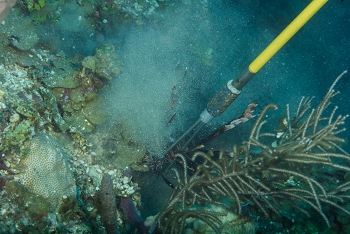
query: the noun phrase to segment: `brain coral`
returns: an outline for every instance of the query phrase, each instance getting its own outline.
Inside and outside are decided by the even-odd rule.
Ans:
[[[73,175],[66,161],[67,155],[62,150],[58,143],[51,137],[43,132],[35,136],[31,141],[29,154],[24,160],[25,169],[24,173],[20,175],[20,182],[24,185],[32,192],[48,199],[53,209],[58,208],[64,196],[76,198],[76,187]]]

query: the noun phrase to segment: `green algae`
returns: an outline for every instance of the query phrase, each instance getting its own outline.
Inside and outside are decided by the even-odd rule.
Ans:
[[[58,213],[60,214],[61,221],[66,222],[70,220],[76,220],[80,218],[78,217],[82,217],[86,216],[84,214],[79,207],[77,200],[73,197],[68,197],[64,199],[62,199],[62,203],[60,205],[58,209]]]
[[[56,87],[65,88],[74,88],[78,87],[79,84],[74,75],[74,71],[73,69],[65,68],[66,70],[59,69],[55,69],[47,76],[49,77],[43,77],[42,80],[47,87],[52,88],[58,88]]]
[[[7,195],[11,200],[14,204],[16,204],[20,207],[25,211],[28,212],[29,217],[33,218],[34,219],[42,218],[44,216],[49,212],[50,208],[50,203],[43,197],[39,195],[35,194],[31,192],[24,186],[17,182],[13,181],[7,183],[5,187],[5,191]]]
[[[33,118],[33,117],[37,117],[38,115],[38,114],[34,108],[32,106],[28,105],[23,105],[19,104],[16,109],[16,112],[26,117]]]
[[[30,11],[34,11],[34,10],[38,11],[44,7],[45,5],[45,0],[24,0],[24,4],[26,5],[28,10]]]
[[[83,92],[82,88],[79,87],[75,89],[70,89],[70,97],[71,101],[75,103],[84,102],[85,100],[83,93]]]
[[[98,124],[102,124],[106,119],[106,115],[102,100],[101,98],[96,98],[98,99],[88,102],[82,102],[67,104],[64,107],[66,112],[63,117],[64,121],[66,121],[69,126],[71,131],[77,133],[85,133],[90,132],[94,129],[94,125]]]
[[[107,117],[105,111],[105,107],[104,109],[103,103],[101,98],[97,98],[97,99],[87,103],[87,104],[84,109],[85,116],[91,123],[96,124],[100,124],[104,123]]]
[[[85,101],[89,101],[96,100],[98,98],[98,94],[96,92],[92,91],[89,91],[84,94]]]
[[[20,146],[29,138],[30,134],[30,129],[32,125],[31,121],[27,120],[22,120],[14,129],[13,131],[6,132],[5,135],[5,140],[6,144],[5,149],[6,149],[12,146]]]
[[[113,137],[108,144],[103,146],[107,152],[111,148],[112,155],[109,155],[109,157],[113,158],[113,165],[116,165],[118,168],[123,169],[128,166],[136,166],[132,169],[139,169],[139,163],[146,154],[147,150],[146,147],[140,144],[136,141],[133,138],[125,127],[120,125],[114,130]]]
[[[50,73],[43,77],[41,79],[45,85],[49,88],[75,88],[79,86],[79,83],[76,77],[76,71],[72,66],[72,64],[68,58],[57,58],[51,61],[53,66]]]
[[[79,133],[83,133],[90,132],[94,129],[94,125],[98,124],[102,124],[106,119],[106,115],[104,106],[101,98],[99,98],[97,93],[93,91],[89,91],[84,93],[82,88],[77,88],[75,89],[70,89],[70,101],[62,104],[63,110],[64,111],[63,118],[65,122],[69,125],[72,132]]]
[[[86,56],[82,62],[82,66],[84,67],[92,70],[92,72],[95,72],[96,70],[96,58],[95,58],[92,56],[88,56],[87,58]]]
[[[108,81],[111,80],[123,72],[123,65],[119,56],[115,53],[115,49],[113,45],[103,44],[96,48],[93,56],[89,56],[85,58],[82,62],[83,67],[91,70],[98,77]]]
[[[44,99],[47,106],[52,112],[53,119],[55,123],[56,123],[60,130],[64,132],[65,131],[69,129],[69,125],[66,122],[62,117],[59,111],[56,97],[55,96],[50,90],[43,88],[41,88],[40,91]]]
[[[51,204],[48,200],[41,196],[31,192],[23,185],[15,181],[11,181],[6,184],[5,189],[6,196],[10,199],[12,203],[18,206],[19,210],[19,215],[27,217],[26,222],[18,222],[18,228],[26,233],[52,233],[50,232],[46,232],[42,229],[49,228],[52,224],[52,217],[50,209]],[[61,229],[63,230],[57,233],[66,233],[65,224],[64,222],[74,221],[75,222],[85,216],[79,207],[76,199],[72,197],[66,197],[60,205],[57,210],[57,221],[64,224],[63,226],[59,225],[54,228]]]
[[[299,225],[293,225],[290,230],[291,233],[299,234],[308,233],[320,233],[322,229],[321,228],[319,224],[320,223],[313,222],[308,220],[308,221],[303,220],[305,221]]]
[[[66,113],[63,115],[64,121],[68,124],[71,131],[71,132],[78,133],[85,133],[90,132],[94,129],[94,125],[89,122],[86,118],[83,112],[73,112],[73,115]]]
[[[123,69],[120,57],[115,52],[114,46],[110,45],[101,45],[95,49],[94,55],[86,57],[81,61],[82,70],[79,72],[72,67],[77,61],[67,58],[59,58],[52,61],[54,67],[49,75],[41,80],[48,87],[45,92],[45,100],[53,113],[53,119],[56,125],[63,131],[70,129],[70,131],[78,134],[90,132],[94,129],[94,125],[103,123],[106,119],[106,115],[102,100],[96,91],[103,86],[103,82],[99,79],[110,80],[121,73]]]

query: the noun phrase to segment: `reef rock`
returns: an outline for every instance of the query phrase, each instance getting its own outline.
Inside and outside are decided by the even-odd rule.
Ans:
[[[5,21],[4,26],[2,31],[10,43],[11,46],[19,50],[24,51],[32,49],[38,43],[39,39],[31,19],[30,17],[23,17],[19,10],[15,9],[13,14],[10,15]],[[20,16],[20,20],[18,19]]]
[[[75,77],[74,73],[75,71],[67,61],[65,61],[65,58],[58,58],[51,61],[54,66],[46,77],[42,77],[42,80],[48,88],[74,88],[78,87],[79,84]]]
[[[117,76],[123,72],[123,65],[119,56],[115,53],[115,49],[113,45],[104,44],[96,48],[93,56],[89,56],[85,58],[82,62],[83,67],[90,69],[94,73],[100,78],[107,80],[111,80],[112,78]]]

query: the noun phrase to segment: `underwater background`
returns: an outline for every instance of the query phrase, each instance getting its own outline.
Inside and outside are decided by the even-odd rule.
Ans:
[[[217,166],[200,153],[202,160],[195,160],[191,156],[199,151],[218,159],[217,152],[227,152],[232,157],[243,165],[245,158],[235,158],[233,145],[243,145],[254,156],[262,154],[264,147],[249,140],[261,111],[268,122],[263,127],[274,134],[282,130],[295,133],[282,121],[287,121],[286,103],[293,114],[300,106],[300,97],[315,97],[312,101],[315,109],[317,103],[338,106],[337,115],[344,116],[349,115],[350,97],[350,74],[344,74],[334,88],[339,94],[329,101],[324,98],[335,78],[350,66],[350,2],[346,0],[330,0],[306,24],[256,75],[243,89],[241,94],[224,113],[205,126],[188,148],[168,151],[168,147],[195,122],[210,100],[228,81],[237,77],[310,2],[303,0],[296,1],[278,0],[126,0],[106,1],[82,0],[72,1],[50,0],[21,0],[11,10],[10,1],[0,1],[0,11],[10,11],[0,26],[0,126],[1,130],[0,185],[0,233],[350,233],[349,180],[349,131],[336,129],[324,139],[332,142],[317,146],[334,156],[336,165],[320,164],[315,167],[299,167],[282,162],[278,168],[286,171],[267,175],[263,173],[249,177],[275,185],[277,176],[287,188],[313,183],[317,189],[310,185],[303,200],[296,202],[296,207],[278,200],[276,208],[268,202],[276,202],[272,197],[238,199],[243,190],[257,193],[267,188],[259,182],[254,190],[243,181],[229,197],[223,189],[212,196],[208,191],[203,205],[192,202],[191,213],[180,213],[171,224],[172,215],[180,211],[185,199],[171,202],[174,197],[197,192],[183,187],[175,188],[176,183],[194,175],[200,164],[213,167],[204,173],[212,174],[209,180],[220,177]],[[233,119],[239,120],[240,124],[230,131],[202,144],[201,140]],[[243,121],[242,115],[252,103],[257,104],[253,111],[253,117]],[[279,107],[277,111],[264,113],[264,107],[272,103]],[[314,133],[333,122],[315,125]],[[338,185],[339,194],[332,191],[331,180]],[[333,211],[332,203],[345,210]],[[212,216],[232,218],[229,222]],[[332,116],[332,107],[324,113]],[[284,172],[295,169],[297,174]],[[228,229],[213,228],[220,225]],[[309,147],[304,156],[312,151]],[[186,159],[175,154],[180,152]],[[230,208],[221,208],[222,203]],[[308,116],[301,119],[306,123]],[[274,209],[280,209],[278,216]],[[340,121],[339,125],[349,126]],[[322,195],[326,189],[328,196]]]

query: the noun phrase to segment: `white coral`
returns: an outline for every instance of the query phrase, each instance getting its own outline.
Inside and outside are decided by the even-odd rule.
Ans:
[[[134,194],[136,189],[137,189],[137,184],[132,182],[132,177],[131,177],[123,176],[125,177],[121,177],[117,178],[116,182],[117,194],[119,196],[128,197]]]
[[[23,162],[26,168],[23,174],[20,175],[20,182],[28,188],[32,192],[47,198],[50,202],[53,208],[57,208],[62,201],[62,197],[71,197],[75,198],[76,194],[76,187],[72,172],[71,171],[64,156],[63,152],[59,147],[56,141],[48,135],[44,133],[40,133],[39,135],[35,136],[31,142],[30,151],[28,155]]]
[[[16,102],[18,98],[18,94],[22,92],[26,94],[26,90],[32,88],[34,84],[32,80],[30,80],[25,69],[17,65],[5,66],[2,64],[0,64],[0,86],[3,91],[4,89],[4,97],[6,98],[7,102],[14,103]]]

